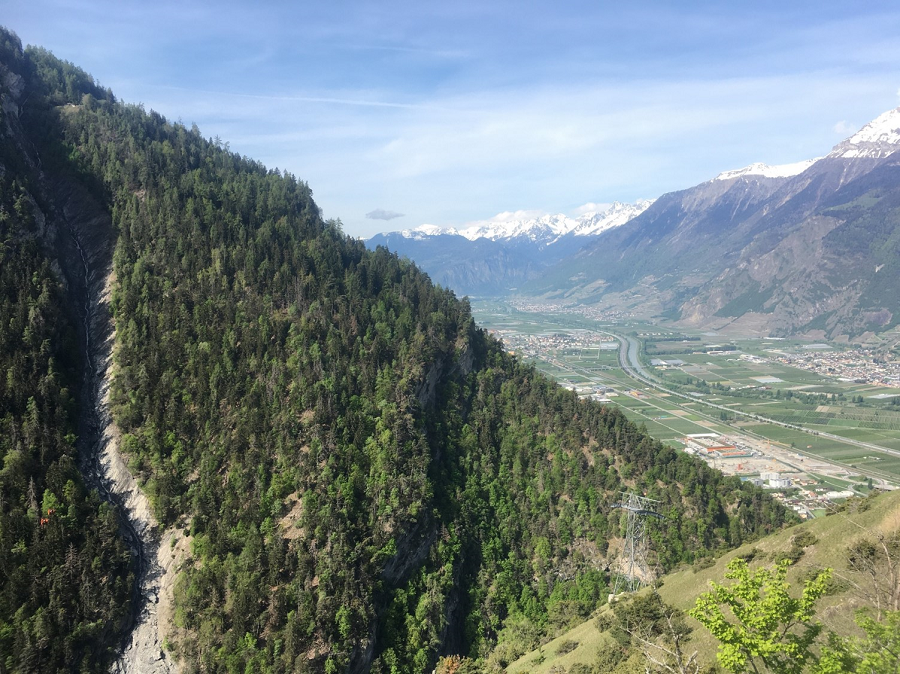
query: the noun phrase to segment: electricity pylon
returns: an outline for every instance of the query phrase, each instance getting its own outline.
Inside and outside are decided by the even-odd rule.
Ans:
[[[644,578],[648,577],[649,573],[646,560],[646,517],[653,517],[663,519],[663,515],[652,510],[651,506],[659,501],[628,492],[622,492],[622,502],[613,504],[612,509],[620,508],[627,511],[627,529],[624,552],[626,559],[626,572],[617,575],[613,592],[610,599],[614,599],[620,592],[636,592],[641,586]]]

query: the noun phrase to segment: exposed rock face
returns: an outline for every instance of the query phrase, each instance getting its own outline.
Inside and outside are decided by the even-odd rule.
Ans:
[[[171,634],[171,623],[173,615],[173,590],[177,571],[186,554],[186,546],[178,544],[182,531],[171,529],[164,533],[158,541],[151,539],[144,544],[148,567],[141,584],[142,606],[138,621],[131,634],[130,641],[113,667],[113,672],[124,673],[174,674],[180,671],[179,665],[165,650],[165,641]]]
[[[382,578],[392,586],[402,586],[421,565],[425,561],[432,546],[437,539],[438,531],[431,517],[424,517],[398,540],[397,551],[387,562],[382,572]]]
[[[171,619],[172,589],[179,564],[186,552],[186,546],[172,544],[182,535],[177,529],[160,533],[148,499],[131,473],[120,451],[120,434],[111,416],[109,394],[114,336],[110,307],[112,283],[111,269],[112,225],[108,213],[76,182],[66,177],[53,180],[50,191],[54,198],[59,258],[82,323],[82,337],[85,371],[81,403],[82,415],[79,438],[82,471],[87,483],[120,508],[123,514],[122,533],[137,561],[137,585],[134,591],[130,632],[121,655],[113,666],[113,671],[124,673],[175,674],[179,667],[163,649]]]
[[[25,83],[23,77],[4,66],[0,66],[0,89],[3,93],[0,96],[0,108],[8,115],[18,118],[20,99],[25,87]]]

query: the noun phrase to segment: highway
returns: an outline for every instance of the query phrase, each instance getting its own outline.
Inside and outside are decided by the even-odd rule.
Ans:
[[[871,443],[864,442],[821,431],[816,431],[800,426],[774,420],[755,414],[744,412],[710,402],[700,397],[691,396],[668,388],[658,381],[645,369],[640,361],[641,344],[639,340],[631,336],[598,329],[594,326],[584,325],[588,329],[614,338],[619,342],[618,357],[620,366],[624,373],[634,380],[661,392],[713,409],[723,411],[735,416],[784,427],[813,436],[824,438],[900,458],[900,451]],[[898,480],[895,475],[871,468],[855,467],[852,471],[895,485]],[[835,461],[794,447],[789,449],[797,454],[816,460],[821,460],[850,469],[849,465],[839,461]],[[735,428],[739,432],[767,442],[772,440],[745,428]],[[566,323],[554,321],[548,319],[546,323],[567,327]],[[557,363],[557,367],[572,368],[562,363]],[[712,420],[729,425],[719,419]]]
[[[851,439],[821,431],[816,431],[796,425],[778,421],[754,414],[744,412],[710,402],[700,397],[690,396],[670,389],[657,382],[643,367],[640,361],[640,341],[632,337],[606,331],[598,331],[617,339],[620,343],[619,354],[620,365],[625,373],[632,378],[657,390],[716,409],[749,419],[762,421],[812,435],[829,439],[894,456],[900,457],[900,451],[865,442]],[[805,452],[793,449],[796,453],[815,458],[822,458]],[[853,468],[863,473],[864,469]],[[746,428],[741,430],[746,433]]]

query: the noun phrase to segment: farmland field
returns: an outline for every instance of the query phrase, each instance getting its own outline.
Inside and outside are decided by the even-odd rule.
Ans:
[[[740,432],[801,452],[894,480],[900,477],[900,456],[850,443],[857,441],[900,452],[900,405],[892,404],[892,395],[900,394],[898,389],[828,377],[778,360],[793,352],[804,353],[805,343],[791,340],[727,339],[713,333],[667,330],[647,324],[606,324],[577,314],[518,311],[504,302],[474,301],[472,307],[477,321],[503,340],[506,347],[554,379],[584,395],[592,395],[620,408],[629,419],[644,426],[650,435],[674,447],[682,446],[685,435],[714,432],[721,434]],[[645,349],[642,359],[659,385],[679,392],[671,395],[634,379],[619,364],[618,342],[611,333],[636,336]],[[789,429],[766,420],[798,427]],[[751,420],[737,413],[753,415]]]

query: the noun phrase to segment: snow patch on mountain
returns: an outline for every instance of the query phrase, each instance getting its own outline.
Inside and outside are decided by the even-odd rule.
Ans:
[[[405,238],[417,240],[422,240],[434,236],[445,235],[458,235],[459,233],[456,229],[451,227],[445,228],[439,226],[428,224],[424,224],[412,229],[404,229],[399,232]]]
[[[776,178],[791,177],[800,174],[811,166],[821,158],[815,158],[798,162],[774,166],[763,163],[754,163],[744,168],[722,172],[712,180],[727,180],[743,176],[760,176],[772,178]]]
[[[614,227],[624,224],[646,210],[655,200],[642,200],[632,204],[615,202],[603,210],[584,213],[576,217],[559,214],[536,215],[527,211],[505,212],[487,220],[470,223],[464,228],[443,227],[427,224],[411,229],[403,230],[399,233],[406,238],[419,240],[440,235],[460,235],[472,241],[484,238],[496,241],[525,237],[535,242],[552,243],[569,234],[576,236],[594,236]]]
[[[607,208],[600,211],[584,213],[578,219],[581,223],[571,232],[576,236],[592,236],[597,235],[609,229],[623,225],[645,211],[656,200],[650,199],[648,200],[640,200],[633,204],[615,202]]]
[[[866,157],[873,158],[883,158],[900,149],[900,107],[884,113],[869,123],[849,138],[834,147],[828,158],[854,158]]]

